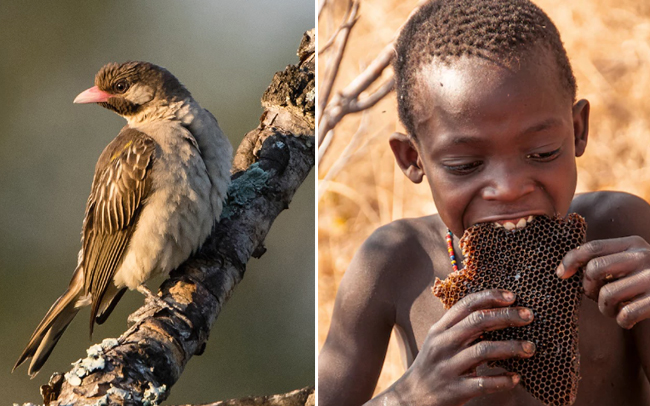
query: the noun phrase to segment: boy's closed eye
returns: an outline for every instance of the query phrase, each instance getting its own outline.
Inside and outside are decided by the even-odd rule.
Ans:
[[[467,162],[469,163],[447,164],[442,164],[443,168],[452,174],[459,175],[467,175],[472,173],[478,169],[483,163],[483,161],[477,160],[478,161]]]
[[[561,151],[561,147],[558,148],[547,152],[542,152],[532,153],[527,155],[527,158],[542,162],[546,162],[551,161],[558,157]]]
[[[483,160],[473,160],[464,162],[460,161],[455,162],[451,161],[443,162],[442,165],[445,170],[452,174],[459,175],[468,175],[480,169],[484,162]],[[560,146],[559,148],[544,152],[538,152],[527,154],[526,159],[538,162],[548,162],[552,161],[558,157],[562,149]]]

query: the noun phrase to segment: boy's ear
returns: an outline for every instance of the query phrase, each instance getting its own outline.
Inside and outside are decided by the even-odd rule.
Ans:
[[[417,184],[422,181],[424,174],[419,154],[410,137],[402,133],[394,132],[389,138],[389,143],[398,165],[406,176],[413,182]]]
[[[573,109],[573,121],[575,141],[575,153],[576,157],[580,157],[584,152],[587,144],[589,128],[589,116],[590,106],[588,101],[584,99],[581,99],[574,104]]]

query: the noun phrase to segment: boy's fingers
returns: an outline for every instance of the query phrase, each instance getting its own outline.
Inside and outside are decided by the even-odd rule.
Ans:
[[[568,252],[564,257],[557,269],[557,275],[563,279],[567,279],[576,273],[582,267],[586,266],[588,262],[594,258],[621,252],[634,247],[648,247],[648,243],[640,237],[636,236],[630,236],[621,238],[598,240],[594,240],[586,243],[575,249]]]
[[[622,327],[628,329],[632,328],[635,324],[643,320],[650,318],[650,293],[646,293],[646,294],[627,304],[622,307],[621,308],[616,318],[617,323]]]
[[[462,391],[473,398],[474,397],[512,389],[519,383],[520,379],[519,375],[511,373],[506,373],[508,374],[493,376],[488,376],[464,377],[461,382],[460,386]]]
[[[451,340],[459,346],[464,346],[468,345],[480,337],[484,332],[497,330],[514,326],[522,326],[530,323],[534,317],[532,311],[526,308],[520,307],[515,308],[511,307],[498,308],[478,310],[473,312],[460,322],[448,330],[450,334]]]
[[[625,303],[630,302],[635,298],[650,291],[650,271],[635,274],[605,285],[599,291],[597,298],[599,309],[604,315],[611,317],[615,317],[621,308]]]
[[[610,255],[595,258],[589,261],[584,269],[584,276],[583,285],[587,296],[598,301],[599,292],[602,286],[606,284],[617,280],[635,271],[639,266],[641,262],[648,260],[644,257],[648,253],[638,250],[621,252]]]
[[[527,358],[532,357],[536,349],[534,343],[527,341],[521,341],[512,340],[508,341],[481,341],[455,355],[450,361],[450,366],[459,374],[463,374],[470,370],[472,370],[484,362],[500,360],[511,358]]]
[[[490,289],[468,295],[455,304],[450,310],[446,312],[440,320],[431,328],[444,331],[452,327],[472,313],[477,310],[499,307],[509,306],[514,302],[515,296],[512,292],[496,289]]]
[[[638,321],[632,317],[642,309],[637,308],[637,302],[650,293],[650,271],[645,271],[606,285],[602,287],[598,296],[598,303],[600,312],[607,316],[633,321],[635,323],[623,323],[630,327]]]

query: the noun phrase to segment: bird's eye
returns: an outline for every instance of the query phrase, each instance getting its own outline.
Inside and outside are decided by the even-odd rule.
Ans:
[[[114,88],[117,92],[121,93],[125,92],[128,88],[128,86],[127,82],[123,81],[119,81],[121,82],[117,82],[114,86]]]

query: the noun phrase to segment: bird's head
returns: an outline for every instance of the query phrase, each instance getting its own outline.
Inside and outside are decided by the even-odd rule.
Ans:
[[[81,93],[75,98],[74,103],[97,103],[130,120],[137,116],[147,116],[149,112],[155,111],[174,102],[184,100],[190,96],[189,92],[170,72],[163,68],[147,62],[138,62],[131,61],[120,64],[110,63],[103,66],[95,76],[95,85]]]

